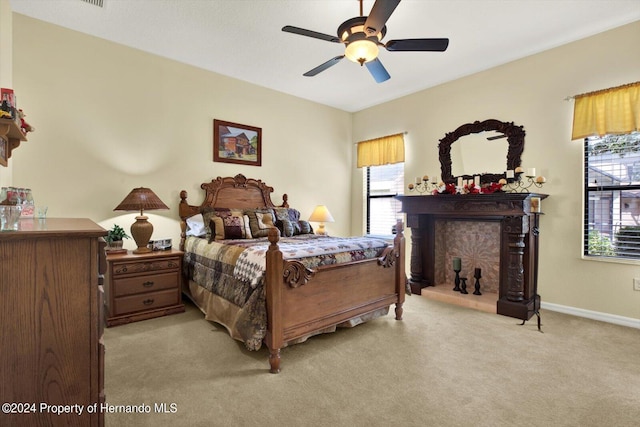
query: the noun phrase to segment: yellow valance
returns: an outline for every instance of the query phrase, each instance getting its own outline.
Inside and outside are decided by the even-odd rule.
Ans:
[[[404,138],[402,133],[359,142],[357,148],[357,168],[404,162]]]
[[[602,136],[608,134],[624,134],[640,130],[640,81],[630,84],[575,96],[572,140],[593,136]]]

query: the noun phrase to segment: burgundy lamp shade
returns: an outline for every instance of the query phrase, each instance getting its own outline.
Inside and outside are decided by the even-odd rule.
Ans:
[[[136,222],[132,224],[130,232],[138,247],[132,252],[137,254],[151,252],[147,246],[153,232],[153,227],[144,214],[144,210],[150,210],[169,209],[167,205],[163,203],[155,193],[149,188],[139,187],[141,188],[134,188],[114,210],[135,211],[140,211],[140,215],[136,216]]]

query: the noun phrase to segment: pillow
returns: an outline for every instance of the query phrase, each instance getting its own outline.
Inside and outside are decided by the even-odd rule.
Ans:
[[[278,229],[280,232],[281,236],[286,237],[290,237],[294,235],[294,230],[293,225],[289,219],[277,219],[275,225]]]
[[[212,229],[213,224],[212,220],[214,216],[219,216],[219,214],[225,215],[230,213],[230,209],[213,208],[207,207],[202,210],[202,214],[204,222],[206,229],[206,237],[210,241],[214,238],[215,232],[213,228]]]
[[[190,217],[186,219],[186,226],[187,224],[186,235],[188,236],[205,237],[207,233],[207,229],[205,225],[203,216],[202,214],[198,214]]]
[[[274,223],[275,223],[272,210],[268,208],[259,208],[257,209],[248,209],[244,211],[244,214],[248,216],[251,234],[254,238],[261,237],[267,237],[270,228],[275,228]],[[260,216],[256,215],[260,213]]]
[[[285,237],[290,237],[294,235],[294,223],[298,222],[300,216],[300,212],[294,209],[286,208],[273,208],[276,217],[276,221],[275,225],[279,230],[281,235]]]
[[[301,220],[294,224],[294,235],[310,234],[314,233],[313,229],[309,222],[302,220]]]
[[[256,215],[258,226],[261,229],[273,228],[274,227],[274,223],[272,222],[274,221],[273,216],[271,213],[264,213],[256,212]]]
[[[251,232],[249,226],[249,219],[240,210],[226,209],[218,209],[216,211],[217,215],[210,215],[210,227],[211,233],[209,237],[209,243],[213,240],[236,239],[241,239],[252,238]]]

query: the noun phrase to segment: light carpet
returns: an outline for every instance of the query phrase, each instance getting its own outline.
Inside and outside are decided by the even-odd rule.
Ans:
[[[119,411],[137,406],[151,413],[106,413],[106,427],[129,426],[442,426],[637,426],[640,422],[640,330],[542,310],[542,333],[538,332],[535,317],[521,327],[516,319],[451,305],[414,295],[407,298],[403,321],[397,321],[390,315],[353,328],[311,338],[307,342],[282,349],[282,373],[270,375],[267,349],[252,353],[228,335],[224,328],[204,320],[200,311],[188,302],[186,313],[105,329],[105,390],[107,402]]]

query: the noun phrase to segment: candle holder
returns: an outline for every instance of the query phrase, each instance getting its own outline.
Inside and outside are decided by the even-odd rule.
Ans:
[[[475,269],[474,277],[475,279],[474,290],[473,294],[476,295],[482,295],[480,291],[480,285],[481,271],[480,267]]]
[[[463,294],[468,294],[468,291],[466,290],[467,284],[466,285],[467,278],[465,277],[461,277],[460,279],[461,283],[460,288],[460,293]]]
[[[431,193],[438,188],[437,183],[433,182],[429,182],[428,177],[424,176],[421,182],[412,183],[407,186],[410,192],[416,191],[421,194],[426,193]]]
[[[529,189],[532,187],[537,188],[542,188],[542,187],[546,181],[546,178],[542,176],[532,176],[526,175],[524,181],[520,175],[517,179],[510,182],[504,187],[503,187],[506,192],[519,193],[530,193]]]
[[[459,269],[455,269],[454,267],[455,277],[454,282],[455,286],[453,289],[453,291],[459,292],[461,290],[460,285],[460,283],[461,279],[459,275],[461,270]]]

